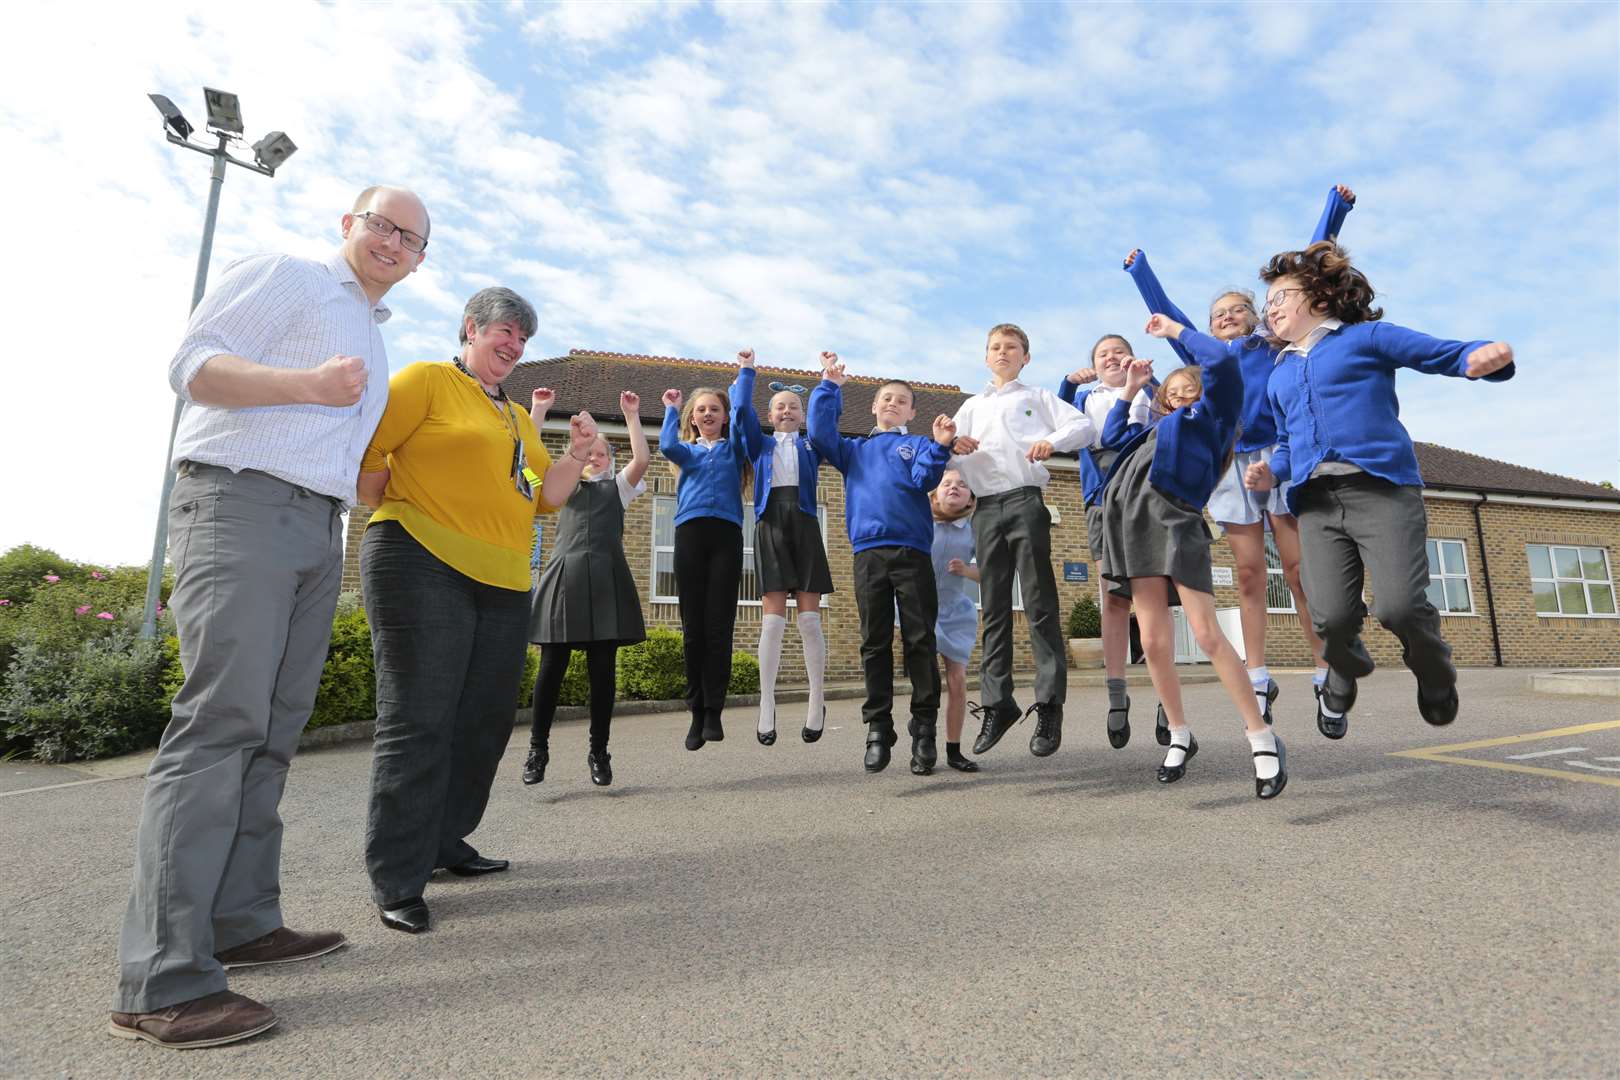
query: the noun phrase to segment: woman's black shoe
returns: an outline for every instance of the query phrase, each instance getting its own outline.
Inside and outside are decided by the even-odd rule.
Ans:
[[[762,732],[756,729],[756,736],[760,744],[766,746],[772,746],[775,742],[777,737],[777,733],[774,727],[771,730]]]
[[[599,752],[589,752],[586,757],[592,783],[598,786],[609,786],[612,782],[613,776],[610,762],[611,756],[605,749]]]
[[[389,928],[412,934],[417,934],[430,929],[430,914],[423,898],[419,896],[404,900],[390,906],[379,906],[379,912],[382,923]]]
[[[822,735],[825,728],[826,716],[826,709],[823,705],[822,714],[822,727],[818,729],[811,729],[806,725],[802,730],[801,734],[802,740],[806,743],[813,743],[819,740]]]
[[[1167,747],[1171,744],[1171,739],[1167,717],[1161,702],[1157,708],[1155,730],[1155,737],[1158,744]]]
[[[724,736],[720,710],[709,710],[705,712],[702,727],[702,737],[705,742],[723,742]]]
[[[522,782],[526,785],[540,784],[543,780],[549,759],[548,749],[531,747],[527,756],[522,775]]]
[[[1129,697],[1127,694],[1125,706],[1118,708],[1110,708],[1108,714],[1107,738],[1111,746],[1116,749],[1124,748],[1128,744],[1131,733],[1129,721]],[[1113,720],[1116,714],[1122,714],[1122,723],[1117,729],[1114,725]]]
[[[1274,679],[1268,679],[1268,684],[1264,699],[1264,704],[1261,710],[1264,723],[1268,726],[1272,726],[1273,720],[1272,705],[1280,694],[1280,688]]]
[[[1160,765],[1158,769],[1157,778],[1159,782],[1167,784],[1176,782],[1185,776],[1187,763],[1196,755],[1198,748],[1196,737],[1189,735],[1189,744],[1185,751],[1182,763],[1175,766]]]
[[[1262,751],[1254,752],[1253,757],[1272,756],[1278,759],[1278,772],[1275,777],[1263,780],[1257,777],[1255,781],[1257,797],[1264,800],[1274,798],[1282,792],[1286,785],[1288,779],[1285,766],[1285,749],[1281,737],[1276,737],[1276,752]]]
[[[699,712],[694,712],[689,730],[686,736],[684,746],[689,751],[695,751],[701,749],[705,744],[705,739],[703,731],[703,715]]]

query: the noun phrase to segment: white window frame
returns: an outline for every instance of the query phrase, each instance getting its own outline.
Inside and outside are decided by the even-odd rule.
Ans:
[[[655,495],[650,540],[651,553],[650,557],[651,603],[674,604],[679,602],[678,595],[662,595],[657,591],[659,574],[658,558],[661,552],[668,552],[671,575],[673,572],[673,522],[677,501],[674,495]],[[743,557],[745,570],[751,565],[754,554],[752,540],[756,523],[752,503],[743,503]],[[662,509],[670,522],[671,544],[658,545],[659,515]],[[827,509],[825,504],[817,503],[817,518],[824,549],[826,545]],[[762,607],[762,598],[746,598],[741,592],[743,578],[739,583],[738,607]],[[790,596],[789,603],[796,607],[796,597]],[[824,597],[822,607],[829,606]],[[753,580],[758,581],[757,572]]]
[[[1449,600],[1445,583],[1449,580],[1462,582],[1468,596],[1469,606],[1466,610],[1449,610],[1446,606],[1434,605],[1440,615],[1448,617],[1457,616],[1477,616],[1477,610],[1474,603],[1474,590],[1472,585],[1465,541],[1453,538],[1426,538],[1426,559],[1429,546],[1434,545],[1433,565],[1440,571],[1430,573],[1430,585],[1439,584],[1442,599],[1449,606]],[[1445,558],[1442,545],[1453,548],[1461,560],[1463,568],[1461,574],[1447,572]]]
[[[1020,612],[1024,610],[1024,605],[1022,596],[1021,579],[1015,569],[1012,584],[1012,610]],[[982,611],[982,607],[980,583],[971,579],[967,579],[973,597],[976,610]]]
[[[1620,618],[1620,611],[1592,612],[1592,586],[1607,588],[1610,598],[1610,606],[1620,609],[1620,602],[1616,601],[1612,569],[1607,548],[1595,545],[1534,543],[1526,545],[1527,560],[1532,588],[1532,606],[1535,606],[1535,584],[1552,585],[1552,594],[1559,607],[1558,611],[1534,611],[1538,617],[1608,619]],[[1581,584],[1583,597],[1587,608],[1587,612],[1563,612],[1560,586]],[[1573,551],[1582,572],[1579,578],[1558,575],[1557,550]],[[1585,577],[1585,562],[1581,555],[1582,550],[1595,550],[1602,554],[1604,579],[1594,579]],[[1545,550],[1551,577],[1536,576],[1531,551],[1538,548]]]
[[[1280,553],[1275,544],[1272,532],[1268,529],[1264,533],[1264,555],[1267,573],[1266,584],[1267,614],[1297,614],[1297,607],[1291,590],[1288,586],[1282,564]],[[1287,600],[1286,606],[1273,606],[1272,601],[1274,597],[1278,593]]]

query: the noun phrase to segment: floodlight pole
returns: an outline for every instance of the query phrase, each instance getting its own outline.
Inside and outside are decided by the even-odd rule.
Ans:
[[[209,155],[213,158],[209,196],[197,261],[190,311],[194,311],[204,297],[221,191],[227,163],[233,163],[267,176],[273,176],[275,171],[236,158],[226,152],[231,136],[218,131],[218,146],[210,150],[170,133],[166,135],[169,142]],[[140,637],[151,638],[156,636],[156,608],[160,593],[166,553],[168,524],[167,509],[175,478],[171,462],[178,425],[185,401],[177,396],[175,400],[164,466],[153,549],[144,604]]]

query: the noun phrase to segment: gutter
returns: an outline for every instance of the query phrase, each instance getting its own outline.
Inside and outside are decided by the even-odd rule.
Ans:
[[[1490,627],[1495,661],[1494,666],[1499,667],[1504,666],[1487,553],[1481,515],[1481,507],[1489,498],[1484,492],[1480,492],[1478,501],[1473,503],[1472,512],[1480,555],[1482,577],[1485,585],[1488,618]]]

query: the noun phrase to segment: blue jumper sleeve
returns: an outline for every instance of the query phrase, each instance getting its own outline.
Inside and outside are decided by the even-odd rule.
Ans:
[[[1330,189],[1322,215],[1311,238],[1311,243],[1327,240],[1336,242],[1344,221],[1354,204],[1343,199],[1336,188]]]
[[[660,434],[659,445],[660,452],[666,459],[680,467],[684,467],[692,461],[691,447],[679,440],[679,409],[667,406]]]
[[[1106,449],[1117,449],[1123,446],[1138,435],[1146,428],[1144,424],[1130,422],[1131,399],[1122,396],[1109,412],[1104,425],[1100,447]]]
[[[1268,383],[1267,396],[1274,419],[1276,430],[1276,441],[1270,462],[1272,472],[1279,482],[1291,480],[1291,452],[1285,411],[1275,392]]]
[[[1197,356],[1203,379],[1203,398],[1212,412],[1225,423],[1232,426],[1237,424],[1242,410],[1244,391],[1241,369],[1233,343],[1226,343],[1187,327],[1181,335],[1184,341],[1191,337],[1203,338],[1203,342],[1190,346],[1190,350]]]
[[[932,491],[939,483],[951,457],[950,448],[929,438],[922,438],[923,445],[919,447],[911,462],[910,477],[913,484],[919,490],[926,493]]]
[[[1145,252],[1138,250],[1135,260],[1125,269],[1135,283],[1150,313],[1166,315],[1185,326],[1192,327],[1196,325],[1190,318],[1170,301],[1149,264]],[[1191,354],[1173,339],[1170,343],[1185,364],[1197,363]]]
[[[1371,335],[1372,346],[1379,358],[1392,367],[1406,367],[1427,374],[1466,377],[1467,359],[1472,352],[1490,342],[1486,340],[1456,341],[1436,338],[1396,325],[1380,321],[1373,325]],[[1487,381],[1499,382],[1511,379],[1515,372],[1515,364],[1509,365],[1483,378]]]
[[[1060,379],[1056,393],[1061,400],[1078,408],[1083,408],[1085,393],[1080,391],[1080,385],[1070,381],[1066,373]]]
[[[825,379],[811,393],[807,418],[807,432],[813,447],[822,458],[842,473],[847,474],[850,462],[850,443],[839,434],[838,421],[842,410],[841,387]]]
[[[728,391],[731,400],[730,439],[738,454],[739,460],[745,460],[751,463],[756,462],[764,450],[765,439],[753,401],[753,392],[756,373],[753,368],[739,368],[737,376]]]

